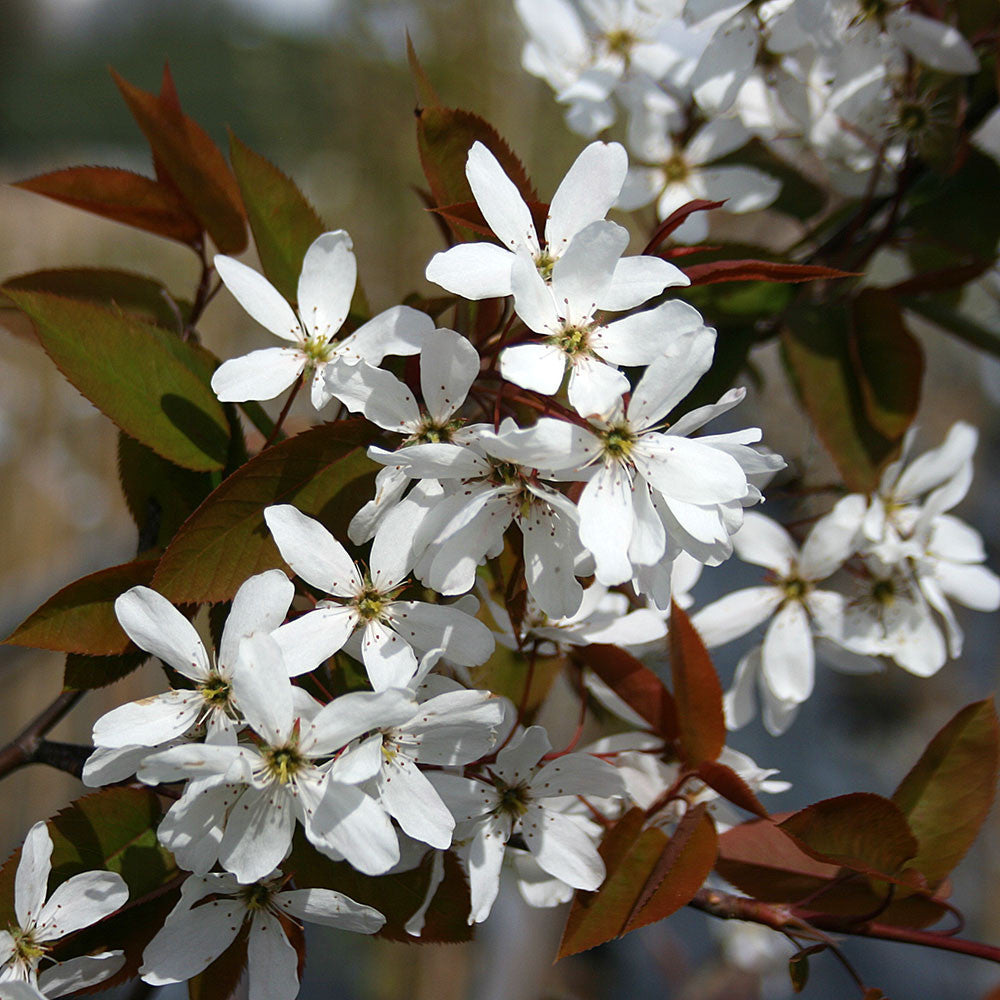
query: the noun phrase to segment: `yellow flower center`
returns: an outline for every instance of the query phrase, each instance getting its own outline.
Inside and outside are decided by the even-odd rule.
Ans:
[[[300,754],[296,743],[287,744],[281,747],[268,747],[263,750],[263,754],[267,771],[271,778],[281,784],[288,784],[294,777],[307,763],[307,759]]]

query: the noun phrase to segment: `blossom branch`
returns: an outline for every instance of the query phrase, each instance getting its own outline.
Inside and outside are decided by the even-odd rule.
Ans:
[[[804,931],[830,931],[840,934],[913,944],[972,956],[1000,964],[1000,948],[984,943],[956,937],[951,934],[897,926],[870,921],[857,923],[836,915],[808,911],[792,906],[767,903],[714,889],[702,888],[688,905],[718,918],[740,920],[760,924],[783,933],[790,930],[801,937]]]
[[[51,759],[45,759],[50,755],[49,750],[42,749],[47,743],[43,737],[61,721],[83,696],[83,691],[64,691],[31,722],[26,728],[0,751],[0,778],[28,764],[37,762],[50,763],[57,757],[51,753]],[[48,744],[49,747],[65,745]]]

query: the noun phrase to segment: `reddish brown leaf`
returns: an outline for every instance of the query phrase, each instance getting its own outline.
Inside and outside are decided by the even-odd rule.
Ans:
[[[697,772],[699,778],[730,802],[762,818],[768,818],[768,813],[748,784],[731,768],[716,761],[705,761],[698,767]]]
[[[687,903],[702,885],[715,860],[717,839],[714,827],[703,805],[691,810],[670,838],[658,827],[644,828],[645,816],[641,809],[630,810],[606,835],[599,849],[608,871],[605,880],[595,893],[576,893],[558,951],[559,958],[578,953],[668,916]]]
[[[991,265],[987,259],[963,265],[942,268],[923,272],[906,279],[884,290],[898,296],[918,295],[929,292],[951,291],[960,288],[980,275]]]
[[[202,228],[175,191],[157,181],[130,171],[109,167],[83,166],[60,170],[15,182],[16,186],[104,217],[190,245],[198,242]]]
[[[705,761],[716,761],[724,745],[726,733],[721,688],[718,677],[705,645],[686,614],[676,603],[672,602],[668,637],[674,698],[676,702],[680,748],[684,762],[688,767],[696,768]]]
[[[819,862],[805,853],[771,820],[753,820],[726,831],[719,837],[719,856],[715,867],[720,876],[744,892],[764,902],[791,903],[807,900],[809,910],[844,916],[863,916],[879,910],[885,904],[885,893],[877,894],[868,879],[861,876],[843,879],[838,865]],[[901,926],[923,927],[937,922],[947,911],[943,905],[922,895],[912,895],[907,898],[895,900],[879,914],[879,922]]]
[[[441,102],[429,78],[420,62],[408,30],[406,36],[407,58],[415,86],[419,103],[425,106],[439,107]]]
[[[678,735],[677,709],[672,695],[660,679],[638,659],[618,647],[608,644],[594,644],[581,647],[574,651],[579,660],[592,670],[630,707],[649,723],[651,729],[668,741],[674,741]]]
[[[961,859],[973,842],[992,805],[997,783],[999,743],[997,717],[992,700],[988,699],[968,705],[937,733],[917,762],[891,797],[905,815],[919,843],[919,849],[911,865],[923,873],[931,887],[936,887]]]
[[[805,265],[758,260],[730,260],[691,265],[683,269],[693,285],[699,285],[738,281],[757,281],[793,283],[824,279],[832,279],[859,276],[855,273],[816,265]]]
[[[489,226],[476,202],[463,202],[458,204],[437,207],[431,206],[430,210],[454,224],[471,230],[476,233],[492,239],[497,239]],[[549,209],[548,203],[531,200],[527,202],[537,233],[543,232]]]
[[[902,811],[891,800],[869,793],[851,793],[815,803],[790,816],[779,824],[780,829],[794,839],[800,848],[817,860],[846,867],[877,877],[898,875],[905,863],[917,855],[918,845]]]
[[[221,152],[201,126],[181,111],[170,77],[165,75],[163,96],[158,96],[137,88],[112,71],[113,76],[133,115],[151,146],[158,169],[166,173],[222,253],[240,253],[247,245],[246,221],[238,185]]]
[[[119,595],[136,585],[148,585],[158,564],[156,559],[136,561],[98,571],[73,582],[55,594],[18,626],[4,642],[12,645],[96,656],[119,654],[135,649],[117,621],[114,611],[114,602]]]
[[[689,809],[681,820],[654,866],[627,920],[623,934],[665,918],[687,904],[701,887],[714,866],[717,855],[718,838],[714,824],[707,810],[707,804],[702,803]]]
[[[723,206],[726,200],[714,201],[702,199],[696,199],[681,206],[663,220],[654,232],[642,253],[647,255],[651,254],[691,215],[697,212],[712,210]]]
[[[506,142],[492,126],[479,116],[464,110],[432,106],[418,109],[416,113],[419,151],[422,166],[436,205],[445,206],[475,201],[465,173],[468,151],[476,141],[482,142],[495,156],[526,202],[537,201],[537,195],[522,164]]]

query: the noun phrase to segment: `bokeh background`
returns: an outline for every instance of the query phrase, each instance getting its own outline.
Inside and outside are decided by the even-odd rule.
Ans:
[[[111,66],[137,86],[157,90],[163,61],[169,59],[184,107],[225,149],[227,128],[294,177],[331,228],[347,228],[354,240],[362,280],[375,311],[397,303],[412,290],[432,291],[422,276],[427,258],[440,247],[438,233],[413,191],[422,182],[412,120],[415,97],[404,55],[407,30],[444,102],[468,108],[490,119],[522,157],[543,197],[548,197],[584,143],[568,131],[548,89],[519,67],[522,32],[506,0],[3,0],[0,59],[0,279],[46,267],[104,265],[155,274],[179,295],[191,295],[199,272],[191,251],[7,186],[11,181],[74,164],[106,164],[150,172],[149,153],[106,69]],[[701,914],[686,912],[591,953],[552,965],[564,911],[530,911],[508,890],[471,945],[409,947],[334,933],[313,935],[301,997],[348,1000],[654,997],[672,1000],[779,998],[791,992],[769,932],[735,943]],[[117,487],[114,428],[48,362],[24,325],[0,312],[0,630],[6,635],[46,597],[85,573],[132,558],[137,537]],[[962,613],[968,636],[965,656],[926,681],[895,671],[872,677],[847,677],[821,669],[816,692],[789,733],[776,742],[756,722],[729,741],[765,766],[779,765],[793,787],[774,808],[793,809],[821,797],[856,790],[889,794],[933,733],[960,707],[997,686],[997,617]],[[922,446],[937,444],[955,418],[969,419],[982,429],[975,488],[958,512],[982,530],[997,570],[1000,366],[930,328],[916,327],[929,358],[920,422]],[[864,978],[900,997],[981,997],[1000,975],[973,959],[852,940],[846,949]],[[821,448],[789,397],[776,352],[766,347],[753,357],[759,378],[738,420],[764,425],[766,441],[817,479],[832,475]],[[60,690],[62,658],[56,654],[2,647],[0,658],[0,743],[10,738]],[[0,854],[6,856],[33,822],[50,815],[83,790],[71,777],[35,766],[7,778],[0,790]],[[970,936],[1000,942],[1000,831],[991,821],[955,877],[955,899],[968,915]],[[223,292],[200,324],[205,343],[223,358],[268,345],[269,340]],[[93,720],[114,705],[161,689],[160,673],[151,668],[89,696],[52,737],[86,743]],[[806,998],[848,997],[854,988],[832,957],[814,959]],[[696,595],[707,600],[754,578],[733,566],[707,575]],[[998,300],[983,294],[972,303],[983,321],[1000,331]],[[727,684],[739,651],[727,647],[716,660]],[[150,993],[165,1000],[186,996],[180,986]],[[293,412],[292,430],[310,420],[308,406]]]

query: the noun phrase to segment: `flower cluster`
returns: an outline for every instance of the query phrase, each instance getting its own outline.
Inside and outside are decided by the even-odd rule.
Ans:
[[[972,457],[978,434],[972,426],[958,422],[939,447],[908,461],[913,434],[909,435],[901,458],[887,467],[874,495],[846,495],[812,527],[800,547],[782,526],[758,513],[749,514],[734,543],[738,558],[769,570],[767,583],[728,594],[697,613],[693,619],[709,646],[725,644],[768,621],[763,641],[741,657],[728,699],[729,723],[737,729],[754,715],[753,688],[758,683],[767,729],[782,733],[813,689],[816,651],[834,666],[853,672],[877,671],[886,657],[917,676],[930,676],[962,651],[963,636],[948,599],[987,612],[1000,608],[1000,577],[982,564],[986,557],[980,534],[948,512],[964,498],[972,479]]]
[[[521,56],[525,70],[545,80],[567,108],[566,121],[574,131],[591,138],[612,125],[624,109],[629,150],[639,163],[631,169],[619,203],[627,209],[655,202],[661,220],[692,199],[726,200],[725,211],[740,213],[765,208],[776,199],[781,185],[774,174],[723,159],[755,137],[787,159],[822,161],[831,183],[848,195],[889,186],[909,147],[925,152],[939,142],[951,114],[938,75],[976,74],[980,64],[972,47],[955,27],[894,0],[770,0],[764,3],[655,2],[651,0],[515,0],[514,6],[529,36]],[[674,237],[698,243],[707,232],[703,215],[685,221]]]

